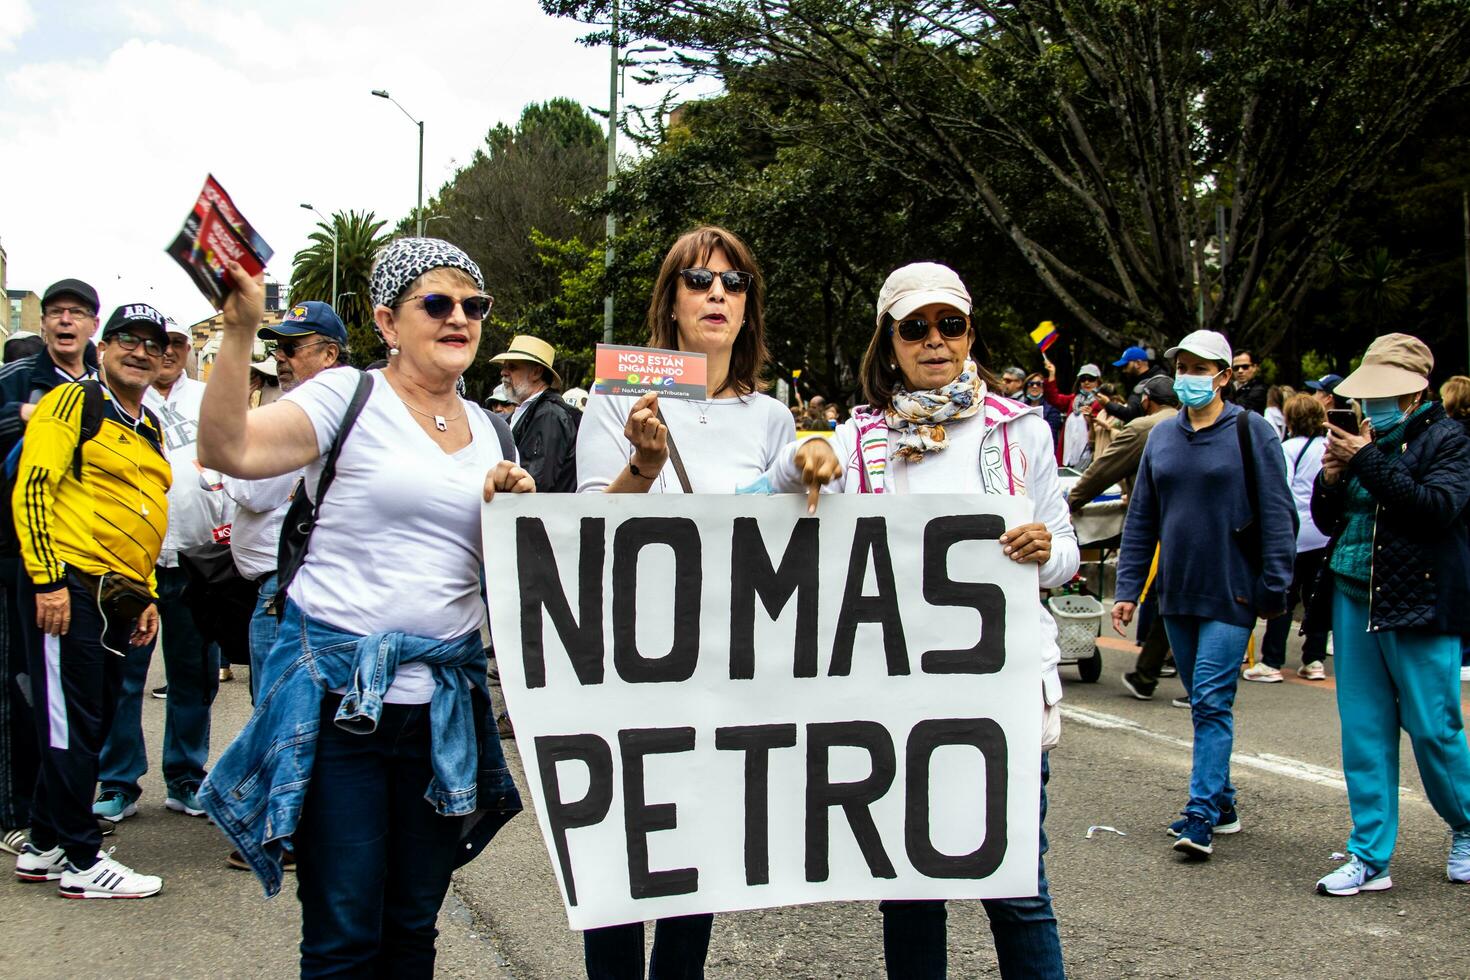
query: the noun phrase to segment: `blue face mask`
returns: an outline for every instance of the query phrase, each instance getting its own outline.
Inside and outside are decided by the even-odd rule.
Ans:
[[[1215,399],[1214,380],[1220,372],[1214,375],[1207,376],[1197,375],[1176,375],[1173,386],[1174,390],[1180,401],[1187,408],[1203,408]]]
[[[1396,396],[1395,397],[1369,398],[1361,399],[1364,415],[1370,421],[1375,432],[1380,433],[1386,432],[1401,422],[1405,414],[1399,406],[1399,400]]]

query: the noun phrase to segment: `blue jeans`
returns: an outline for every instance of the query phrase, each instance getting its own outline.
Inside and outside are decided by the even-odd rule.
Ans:
[[[1229,772],[1233,740],[1233,705],[1250,628],[1196,617],[1167,615],[1163,617],[1181,680],[1191,703],[1194,738],[1189,800],[1182,813],[1206,820],[1213,827],[1223,811],[1233,805],[1235,795]]]
[[[1338,588],[1333,597],[1336,693],[1341,720],[1342,756],[1353,825],[1347,849],[1379,872],[1388,868],[1395,847],[1398,828],[1400,727],[1409,734],[1424,790],[1432,806],[1453,831],[1470,830],[1470,752],[1463,724],[1459,670],[1461,640],[1456,636],[1410,631],[1368,631],[1368,604],[1348,597]]]
[[[257,602],[249,626],[250,686],[251,703],[255,705],[268,668],[268,654],[275,645],[279,630],[279,618],[266,611],[266,606],[277,592],[277,575],[273,572],[259,581]]]
[[[1037,896],[981,900],[989,919],[1001,977],[1005,980],[1062,980],[1065,976],[1059,933],[1044,866],[1044,856],[1049,847],[1044,827],[1047,810],[1046,785],[1049,780],[1049,752],[1041,753],[1040,833],[1038,865],[1038,892]],[[940,980],[947,976],[947,948],[946,907],[944,901],[881,901],[885,964],[889,980]]]
[[[316,754],[309,786],[294,839],[298,847],[298,899],[302,908],[301,977],[376,976],[406,980],[433,977],[437,916],[449,886],[458,851],[463,817],[439,816],[423,794],[433,775],[430,760],[431,730],[428,705],[386,704],[374,733],[352,734],[332,723],[342,697],[329,693],[323,700]]]
[[[167,691],[162,773],[169,790],[195,787],[204,780],[209,749],[211,707],[218,689],[219,648],[205,642],[181,596],[188,578],[183,568],[156,568],[159,610]],[[141,722],[142,699],[155,643],[129,649],[115,719],[99,761],[101,791],[118,790],[134,801],[142,794],[139,781],[148,768]]]
[[[655,935],[648,973],[649,980],[700,980],[703,976],[713,919],[713,914],[698,914],[656,920]],[[644,923],[633,923],[584,931],[584,965],[589,980],[642,980],[644,973]]]

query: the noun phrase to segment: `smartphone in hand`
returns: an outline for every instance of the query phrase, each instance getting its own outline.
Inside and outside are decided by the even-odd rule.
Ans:
[[[1350,409],[1332,409],[1327,411],[1327,417],[1329,424],[1355,435],[1359,430],[1359,423],[1355,412]]]

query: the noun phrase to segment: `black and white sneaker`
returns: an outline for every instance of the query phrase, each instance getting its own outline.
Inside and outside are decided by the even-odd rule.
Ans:
[[[42,851],[26,840],[21,846],[17,855],[15,869],[15,877],[22,882],[43,882],[59,879],[67,865],[66,855],[59,845],[47,851]]]
[[[129,899],[150,897],[159,893],[163,884],[160,877],[140,874],[112,858],[110,849],[106,853],[99,852],[97,862],[90,868],[81,871],[68,862],[60,877],[58,893],[64,898],[77,899]]]

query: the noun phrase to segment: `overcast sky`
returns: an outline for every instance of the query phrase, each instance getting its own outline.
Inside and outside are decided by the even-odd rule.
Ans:
[[[75,275],[98,288],[104,315],[119,303],[145,301],[184,324],[208,317],[212,309],[166,252],[207,173],[213,173],[276,252],[267,272],[288,283],[291,261],[317,219],[298,205],[308,201],[324,212],[370,209],[392,226],[415,206],[418,130],[389,102],[369,95],[383,88],[425,123],[425,200],[469,158],[493,124],[516,121],[524,104],[564,95],[591,107],[606,107],[609,49],[578,44],[587,26],[546,16],[534,0],[213,0],[66,0],[0,0],[0,241],[8,256],[8,288],[41,291],[54,280]],[[627,94],[644,103],[658,96],[629,82]]]

